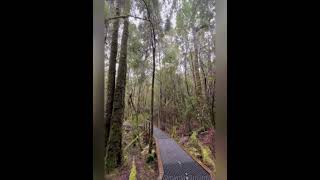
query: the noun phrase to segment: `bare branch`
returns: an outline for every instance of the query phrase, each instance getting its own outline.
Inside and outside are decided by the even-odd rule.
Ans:
[[[142,0],[145,6],[146,6],[148,17],[150,20],[150,13],[149,8],[146,2],[144,1],[146,0]]]
[[[196,27],[196,32],[200,31],[202,29],[208,28],[210,26],[208,24],[204,24],[198,27]]]
[[[142,20],[147,21],[151,22],[149,21],[151,20],[143,18],[131,15],[123,15],[121,16],[112,17],[107,19],[106,20],[106,21],[113,20],[113,19],[126,18],[131,17]]]
[[[131,15],[128,15],[131,17],[142,20],[149,21],[150,23],[150,19],[147,19],[135,16]]]

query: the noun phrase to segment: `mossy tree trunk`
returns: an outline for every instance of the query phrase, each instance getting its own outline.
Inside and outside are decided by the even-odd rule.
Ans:
[[[118,69],[117,80],[115,89],[113,109],[112,116],[112,121],[110,136],[107,149],[107,158],[106,167],[107,171],[109,171],[120,166],[122,163],[122,127],[124,114],[125,102],[125,88],[126,84],[127,66],[127,45],[129,33],[129,21],[127,17],[124,20],[123,32],[121,42],[119,65]],[[129,0],[125,0],[125,13],[129,13],[130,8],[130,4]]]
[[[106,148],[108,143],[109,137],[110,129],[112,113],[114,97],[115,85],[116,64],[117,55],[118,49],[118,39],[119,23],[119,19],[115,19],[114,21],[113,19],[113,26],[112,35],[111,46],[109,64],[108,76],[107,93],[107,98],[105,106],[105,146]],[[117,2],[115,10],[116,17],[120,15],[120,4],[117,0]]]

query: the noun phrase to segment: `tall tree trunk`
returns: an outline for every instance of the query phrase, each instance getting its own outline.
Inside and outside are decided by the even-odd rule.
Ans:
[[[216,90],[216,70],[215,65],[212,69],[212,74],[213,78],[212,82],[213,80],[212,90],[211,97],[212,95],[211,113],[212,111],[211,120],[214,128],[216,128],[215,113],[215,100],[216,92],[215,94]],[[214,60],[213,62],[215,62]]]
[[[140,74],[140,78],[138,80],[138,85],[139,87],[138,92],[137,109],[138,113],[141,113],[141,102],[143,102],[142,99],[144,97],[141,97],[141,89],[143,92],[143,85],[145,76],[144,72],[145,74],[144,70],[145,72],[145,67],[144,63],[147,61],[148,57],[148,50],[146,50],[145,53],[145,59],[143,63],[141,69],[142,67],[142,70]]]
[[[140,109],[141,93],[141,88],[142,84],[139,83],[138,86],[139,86],[138,89],[138,93],[137,106],[137,113],[140,113],[141,112]]]
[[[210,106],[211,105],[210,101],[210,97],[208,93],[208,76],[206,72],[204,64],[200,55],[199,53],[199,60],[201,76],[202,84],[201,82],[202,88],[202,103],[201,101],[202,107],[202,111],[203,113],[201,118],[204,123],[205,120],[205,127],[209,127],[207,126],[210,125],[211,121],[210,118],[212,114],[211,111],[212,113]]]
[[[149,89],[148,85],[146,82],[145,87],[146,91],[144,92],[146,93],[144,99],[144,107],[148,106],[147,105],[147,96],[148,98]],[[146,110],[146,109],[147,108],[143,109]]]
[[[203,104],[203,99],[202,92],[200,75],[199,70],[199,61],[198,52],[199,54],[198,43],[197,32],[195,28],[193,28],[193,37],[194,53],[194,66],[195,84],[196,103],[197,110],[197,114],[198,114],[197,118],[199,121],[201,126],[203,126],[204,120],[203,114],[202,112],[204,107]]]
[[[114,103],[112,117],[112,121],[110,137],[108,146],[107,163],[107,170],[111,170],[115,168],[120,166],[122,162],[122,127],[124,114],[125,102],[125,89],[126,85],[127,63],[127,45],[129,33],[128,29],[129,27],[129,22],[128,18],[125,18],[124,21],[123,34],[122,34],[120,54],[118,71],[115,91],[114,98]],[[126,0],[125,5],[125,12],[128,12],[130,9],[130,2]]]
[[[211,112],[212,112],[211,117],[211,121],[214,128],[216,127],[215,116],[215,88],[216,90],[215,84],[216,80],[214,80],[213,87],[214,85],[213,90],[212,97]]]
[[[194,47],[194,65],[193,63],[194,67],[195,81],[196,93],[199,103],[202,101],[202,92],[200,76],[199,69],[199,61],[198,52],[199,54],[198,47],[198,43],[196,30],[193,30],[194,42],[193,41]]]
[[[149,143],[149,147],[148,151],[150,155],[152,151],[153,139],[153,123],[154,115],[153,117],[154,103],[154,87],[155,69],[155,64],[156,42],[156,38],[155,31],[153,23],[154,22],[151,18],[150,14],[150,10],[145,0],[143,0],[143,2],[146,8],[148,17],[150,23],[151,29],[151,41],[152,47],[153,53],[152,51],[153,59],[153,64],[152,77],[152,81],[151,98],[151,110],[150,117],[151,115],[150,122],[150,130]]]
[[[111,122],[112,113],[114,97],[115,83],[116,65],[116,61],[118,49],[118,39],[119,23],[119,19],[115,19],[113,23],[113,28],[111,46],[110,55],[109,66],[108,75],[107,94],[107,98],[105,108],[105,147],[107,147],[108,142],[109,138]],[[117,0],[117,4],[115,9],[115,13],[118,17],[120,14],[120,4]]]
[[[187,76],[187,55],[189,47],[188,44],[187,45],[187,46],[185,50],[184,61],[184,76],[186,88],[188,96],[189,96],[188,99],[190,99],[191,95],[189,88],[188,82],[187,79],[188,79]],[[193,105],[192,101],[190,101],[192,108],[195,109],[194,105]],[[193,76],[194,78],[194,73]],[[189,42],[185,42],[187,43]]]
[[[193,58],[194,59],[191,51],[190,53],[190,62],[189,60],[190,67],[192,74],[194,84],[193,89],[194,91],[193,92],[197,91],[196,90],[196,84],[195,81],[196,83],[195,75],[194,64],[193,60],[194,62]]]
[[[154,115],[153,117],[154,111],[154,86],[155,70],[155,55],[156,51],[155,53],[156,48],[155,37],[154,30],[153,33],[153,50],[152,48],[153,52],[153,64],[152,79],[152,83],[151,100],[151,119],[150,130],[149,147],[149,153],[150,155],[152,151],[153,139],[153,123]]]
[[[185,43],[187,43],[185,50],[184,57],[184,71],[185,83],[188,96],[191,96],[190,93],[188,84],[187,79],[187,55],[189,47],[188,45],[188,41],[187,39]]]
[[[161,70],[161,61],[160,50],[158,50],[159,54],[158,52],[159,56],[158,55],[159,59],[159,73],[160,71],[159,76],[159,101],[158,116],[158,128],[161,129],[161,117],[162,101],[162,78],[161,73],[162,75]]]
[[[108,18],[112,17],[114,14],[114,10],[116,9],[114,4],[114,0],[106,0],[105,4],[106,2],[108,6],[108,11],[109,11],[108,15],[110,16],[106,17],[105,18],[104,22],[105,24],[105,44],[107,44],[108,33],[109,27],[109,23]]]
[[[209,52],[208,55],[208,87],[208,93],[210,97],[211,98],[208,98],[210,106],[210,116],[212,125],[215,126],[214,111],[214,91],[215,85],[213,63],[211,60],[211,52]]]
[[[187,65],[186,61],[187,61],[185,56],[184,61],[184,72],[185,84],[188,96],[191,96],[189,89],[189,87],[187,79]]]
[[[189,103],[190,103],[193,109],[195,109],[192,101],[190,98],[191,96],[189,89],[189,87],[187,79],[187,53],[186,51],[184,59],[184,71],[185,83],[188,96],[187,98],[188,102]],[[187,117],[189,117],[190,116],[186,116],[187,120],[187,131],[190,132],[192,128],[191,125],[191,119]],[[187,48],[186,50],[187,51]]]
[[[208,86],[207,83],[208,85],[207,78],[207,73],[206,75],[204,64],[201,58],[199,58],[200,67],[202,76],[202,90],[203,90],[202,94],[204,95],[205,99],[208,99],[207,86]]]

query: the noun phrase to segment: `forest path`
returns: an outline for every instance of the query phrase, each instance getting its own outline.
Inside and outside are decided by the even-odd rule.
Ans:
[[[191,180],[211,180],[210,174],[188,155],[177,143],[164,132],[158,128],[154,127],[153,131],[153,135],[156,141],[158,151],[156,152],[161,154],[158,160],[162,166],[163,170],[163,180]]]

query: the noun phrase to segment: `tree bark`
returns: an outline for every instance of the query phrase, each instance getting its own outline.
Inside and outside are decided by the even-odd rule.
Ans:
[[[197,34],[195,30],[193,30],[193,36],[194,40],[193,38],[194,50],[194,64],[193,62],[194,67],[195,83],[196,91],[196,95],[199,102],[198,102],[200,106],[200,102],[202,101],[202,93],[201,82],[200,78],[199,67],[198,48]]]
[[[188,83],[187,80],[187,58],[188,46],[189,48],[188,44],[187,44],[184,55],[184,69],[185,83],[188,96],[191,96],[189,89]],[[189,43],[187,41],[184,43]]]
[[[161,129],[161,115],[162,111],[161,113],[162,105],[162,80],[161,73],[162,75],[161,70],[161,61],[160,50],[158,50],[159,54],[158,52],[159,56],[158,55],[159,59],[159,70],[160,68],[159,73],[160,71],[159,76],[159,80],[160,78],[159,85],[159,101],[158,116],[158,128]]]
[[[194,85],[192,90],[194,90],[191,92],[196,92],[196,82],[195,84],[196,80],[195,77],[194,62],[193,63],[194,59],[193,54],[190,50],[189,55],[190,53],[190,59],[189,63],[192,74],[193,81],[193,85]]]
[[[107,94],[107,98],[105,108],[105,147],[107,147],[108,142],[109,138],[111,122],[112,113],[114,97],[115,83],[116,65],[116,61],[118,49],[118,39],[119,23],[119,19],[115,19],[113,23],[113,28],[111,45],[110,54],[109,66],[108,75]],[[116,15],[120,15],[120,6],[118,0],[117,3],[115,10]]]
[[[154,94],[154,86],[155,68],[155,63],[156,43],[156,39],[154,27],[152,22],[150,14],[150,10],[145,0],[143,0],[143,2],[146,8],[148,17],[150,24],[152,32],[151,33],[151,38],[153,54],[153,65],[152,78],[152,82],[151,99],[151,108],[150,128],[149,145],[149,149],[148,151],[150,155],[152,151],[153,139],[153,118]]]
[[[193,103],[190,98],[191,96],[191,94],[189,90],[189,87],[187,79],[187,56],[188,48],[186,48],[186,50],[184,51],[186,51],[184,59],[184,71],[185,83],[188,96],[188,98],[187,98],[193,109],[195,109]],[[188,115],[187,117],[186,115],[187,121],[186,119],[187,123],[187,131],[190,132],[192,128],[191,120]]]
[[[114,103],[112,117],[112,121],[110,137],[108,145],[107,164],[107,170],[111,170],[120,166],[122,162],[122,127],[124,114],[125,102],[125,89],[126,85],[127,65],[127,45],[129,33],[128,29],[129,27],[129,21],[127,17],[124,21],[123,34],[122,34],[120,54],[118,71],[115,91],[114,98]],[[125,4],[126,11],[129,11],[130,7],[130,2],[126,1]]]
[[[138,84],[139,88],[138,86],[138,93],[137,106],[137,113],[140,113],[141,112],[140,108],[141,110],[140,106],[141,96],[141,88],[142,84]]]
[[[207,78],[207,73],[206,75],[204,64],[201,58],[199,58],[200,67],[202,76],[202,82],[203,80],[202,84],[202,88],[203,92],[202,93],[206,100],[207,98],[208,100],[207,85],[208,87],[207,83],[208,85]]]
[[[156,48],[155,41],[154,42],[153,40],[154,45],[153,43],[153,66],[152,79],[152,83],[151,100],[151,115],[150,130],[149,147],[149,153],[150,155],[152,151],[153,139],[153,122],[154,116],[153,118],[154,104],[154,86],[155,70],[155,55],[156,51],[155,53]],[[154,41],[155,39],[155,35],[153,30],[153,35]]]

